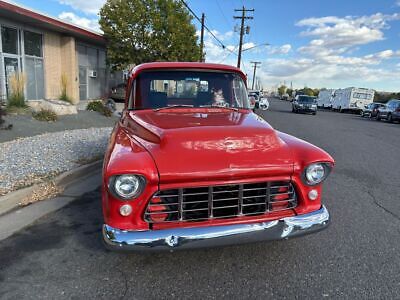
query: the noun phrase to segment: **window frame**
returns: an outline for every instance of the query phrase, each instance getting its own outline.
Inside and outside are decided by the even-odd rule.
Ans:
[[[32,30],[23,29],[22,32],[21,36],[24,38],[20,40],[24,41],[21,44],[21,48],[23,48],[23,55],[26,56],[31,57],[44,59],[44,35],[43,33]],[[41,41],[40,54],[42,56],[30,55],[32,54],[27,54],[25,50],[25,34],[26,32],[36,34],[36,35],[40,35],[40,43]]]

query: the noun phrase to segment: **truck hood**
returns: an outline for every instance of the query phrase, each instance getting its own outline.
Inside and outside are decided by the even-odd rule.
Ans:
[[[260,177],[291,176],[293,172],[293,159],[287,144],[279,138],[276,132],[267,122],[257,115],[246,110],[234,111],[219,108],[207,109],[172,109],[157,111],[141,111],[131,112],[124,118],[126,128],[131,132],[133,137],[138,139],[149,152],[155,161],[160,177],[160,183],[194,182],[203,181],[249,179]]]

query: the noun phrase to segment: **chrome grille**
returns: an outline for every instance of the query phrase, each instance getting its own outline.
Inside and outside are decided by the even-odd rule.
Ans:
[[[258,215],[267,213],[292,209],[297,206],[297,200],[295,190],[290,181],[276,181],[272,182],[250,183],[201,187],[173,189],[169,190],[159,191],[151,198],[144,214],[144,218],[147,222],[152,223],[174,222],[181,221],[201,221],[218,218],[231,218],[241,216]]]

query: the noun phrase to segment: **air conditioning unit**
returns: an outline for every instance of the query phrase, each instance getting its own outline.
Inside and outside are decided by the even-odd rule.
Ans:
[[[89,72],[89,77],[92,78],[97,78],[97,71],[93,70],[92,70],[90,71]]]

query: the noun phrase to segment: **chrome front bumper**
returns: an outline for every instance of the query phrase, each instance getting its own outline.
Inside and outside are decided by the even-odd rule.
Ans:
[[[133,231],[121,230],[103,224],[103,236],[106,247],[112,250],[141,251],[168,251],[182,249],[186,249],[203,248],[248,243],[262,241],[268,241],[286,239],[320,231],[328,226],[330,218],[329,213],[324,205],[318,210],[307,214],[284,218],[277,220],[267,222],[233,225],[168,229],[164,230]]]

